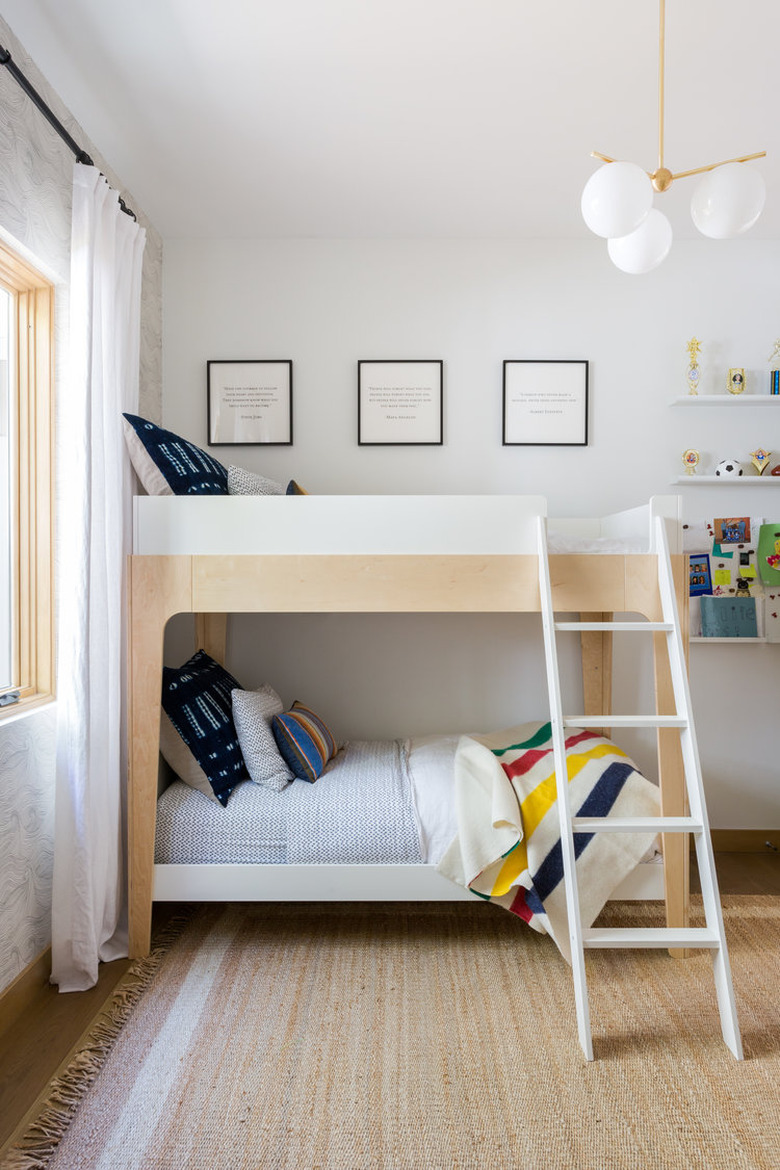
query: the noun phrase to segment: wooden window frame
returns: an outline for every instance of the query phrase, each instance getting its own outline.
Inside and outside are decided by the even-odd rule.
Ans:
[[[4,690],[19,691],[19,701],[0,708],[0,720],[26,708],[48,702],[55,694],[54,559],[54,438],[53,345],[54,285],[0,240],[0,283],[13,295],[15,306],[12,335],[15,352],[9,387],[15,462],[12,473],[12,685]]]

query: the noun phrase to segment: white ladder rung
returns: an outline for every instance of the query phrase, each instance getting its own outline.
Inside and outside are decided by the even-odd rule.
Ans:
[[[702,832],[704,827],[701,821],[686,816],[674,817],[653,816],[645,817],[573,817],[571,822],[574,833],[599,832],[650,832],[654,833],[677,832]]]
[[[583,931],[583,944],[585,948],[593,949],[598,948],[697,948],[720,949],[720,940],[717,932],[706,927],[699,928],[592,928]]]
[[[664,622],[611,622],[601,621],[589,622],[562,621],[554,623],[554,628],[559,631],[606,631],[629,632],[671,632],[674,628],[673,624]]]
[[[625,727],[686,728],[689,720],[683,716],[641,715],[619,715],[603,714],[601,715],[587,715],[565,716],[563,722],[565,727],[585,728],[609,726],[610,728]]]

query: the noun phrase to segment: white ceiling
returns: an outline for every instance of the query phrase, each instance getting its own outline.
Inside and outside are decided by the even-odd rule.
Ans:
[[[4,19],[163,236],[376,237],[588,237],[578,211],[581,188],[595,166],[590,149],[634,161],[651,171],[657,164],[658,0],[132,0],[0,0]],[[780,4],[774,0],[668,0],[666,19],[666,163],[674,172],[766,148],[770,156],[760,166],[768,185],[767,209],[751,235],[780,238]],[[677,237],[696,235],[686,211],[694,180],[685,179],[656,201],[669,214]]]

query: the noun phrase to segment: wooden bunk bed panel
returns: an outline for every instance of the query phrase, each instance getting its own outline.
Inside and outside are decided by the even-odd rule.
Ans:
[[[144,607],[136,619],[156,626],[162,613],[166,622],[175,613],[337,612],[539,612],[538,568],[536,555],[318,555],[295,555],[163,556],[134,556],[131,561],[131,588],[135,598],[145,596]],[[598,556],[566,554],[549,557],[555,608],[562,612],[635,612],[654,620],[661,609],[655,579],[656,557],[648,554]]]
[[[540,602],[536,558],[529,555],[386,555],[349,555],[213,557],[197,556],[192,559],[192,602],[196,612],[347,612],[364,613],[395,612],[503,612],[535,610]]]

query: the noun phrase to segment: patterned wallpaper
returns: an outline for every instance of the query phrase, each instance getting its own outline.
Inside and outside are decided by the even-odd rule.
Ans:
[[[0,992],[49,945],[54,818],[54,762],[56,711],[52,705],[0,725]],[[27,255],[55,284],[56,391],[59,410],[63,407],[66,351],[71,200],[73,156],[5,69],[0,69],[0,235]],[[159,422],[161,418],[162,366],[162,240],[122,185],[34,65],[5,22],[0,17],[0,41],[78,143],[83,147],[136,213],[147,234],[143,271],[140,412]]]
[[[0,728],[0,989],[4,988],[46,948],[51,938],[50,918],[54,823],[53,781],[56,715],[54,704],[33,715],[22,717]]]

